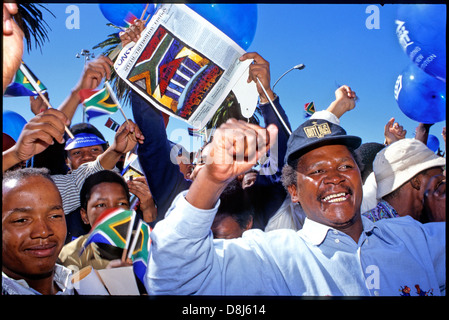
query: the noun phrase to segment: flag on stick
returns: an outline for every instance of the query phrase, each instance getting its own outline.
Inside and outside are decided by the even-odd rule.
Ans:
[[[308,103],[306,103],[304,107],[305,111],[305,116],[306,118],[311,117],[315,112],[315,110],[314,103],[312,102]]]
[[[109,128],[115,132],[117,132],[120,126],[120,124],[115,121],[111,118],[109,117],[106,123],[105,122],[105,126]]]
[[[150,234],[152,229],[142,220],[140,220],[138,225],[131,245],[128,254],[128,258],[132,258],[134,272],[139,279],[144,283],[144,279],[147,267],[147,263],[151,244]]]
[[[103,243],[124,249],[126,249],[129,245],[129,240],[135,217],[135,211],[127,210],[120,208],[114,208],[104,211],[96,220],[82,249],[81,254],[88,245],[92,243]]]
[[[190,136],[197,137],[205,137],[206,133],[206,129],[205,128],[201,129],[199,129],[188,127],[188,132]]]
[[[28,68],[22,63],[19,67],[19,69],[28,80],[32,87],[35,91],[37,93],[47,106],[48,108],[52,108],[52,107],[48,100],[43,94],[40,85],[36,82],[38,81],[35,77],[35,76],[31,74]],[[71,139],[74,139],[74,137],[70,130],[69,130],[67,126],[64,125],[65,132],[66,132]]]
[[[42,83],[31,71],[25,64],[22,60],[20,67],[16,73],[16,74],[12,83],[6,88],[4,96],[8,97],[27,96],[37,96],[38,92],[33,86],[30,81],[22,70],[25,68],[28,72],[28,73],[33,79],[37,84],[40,92],[44,93],[48,90]]]
[[[98,90],[84,89],[80,90],[79,95],[82,102],[84,106],[88,122],[90,118],[116,113],[115,112],[119,109],[116,103],[111,96],[110,93],[106,87],[102,88],[104,89]]]
[[[124,21],[129,25],[127,26],[131,26],[137,18],[133,13],[130,12],[129,11],[125,17]]]
[[[115,103],[125,119],[125,120],[128,124],[128,120],[122,108],[121,107],[119,102],[117,98],[108,81],[105,81],[105,86],[107,89],[111,96],[111,97]]]

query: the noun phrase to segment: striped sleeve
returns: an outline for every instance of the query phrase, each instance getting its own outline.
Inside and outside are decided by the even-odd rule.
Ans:
[[[83,164],[77,169],[73,171],[69,174],[63,175],[52,175],[52,178],[58,188],[62,198],[64,214],[68,214],[80,206],[80,192],[83,184],[86,178],[90,175],[96,172],[100,171],[105,170],[101,165],[97,157],[97,160],[87,163]]]

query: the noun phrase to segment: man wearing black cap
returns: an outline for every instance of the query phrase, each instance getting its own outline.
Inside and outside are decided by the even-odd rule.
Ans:
[[[287,145],[286,164],[283,171],[283,176],[290,175],[289,182],[284,182],[291,196],[292,202],[299,202],[306,213],[315,221],[332,227],[338,230],[344,230],[357,242],[361,230],[360,209],[362,198],[362,185],[359,168],[355,159],[354,151],[361,143],[361,138],[347,135],[345,130],[339,126],[325,120],[317,120],[307,121],[291,135]]]
[[[343,128],[325,120],[315,119],[304,122],[289,138],[285,159],[286,165],[292,167],[296,175],[287,186],[293,201],[299,201],[307,216],[303,228],[297,232],[290,230],[275,230],[267,233],[255,229],[244,232],[242,238],[229,240],[213,239],[210,228],[219,204],[219,196],[229,182],[237,175],[248,170],[276,139],[277,129],[272,125],[264,128],[231,119],[216,131],[208,161],[188,190],[179,194],[164,219],[157,224],[152,232],[152,252],[147,271],[146,287],[149,294],[250,295],[335,295],[339,296],[400,295],[403,288],[421,288],[420,292],[408,290],[408,295],[419,295],[421,291],[438,295],[445,295],[445,223],[421,224],[408,217],[380,221],[375,224],[361,215],[362,185],[360,173],[352,151],[360,145],[362,139],[347,135]]]

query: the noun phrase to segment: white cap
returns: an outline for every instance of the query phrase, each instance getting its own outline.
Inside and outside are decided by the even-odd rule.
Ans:
[[[380,151],[376,156],[373,163],[373,169],[377,184],[377,200],[381,198],[397,189],[416,175],[423,171],[434,167],[443,166],[446,164],[445,158],[438,156],[428,148],[425,144],[418,140],[414,139],[401,139]]]

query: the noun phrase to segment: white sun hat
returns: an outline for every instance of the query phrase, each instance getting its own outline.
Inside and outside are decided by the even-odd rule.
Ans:
[[[416,175],[423,171],[434,167],[443,166],[446,164],[445,158],[438,156],[428,148],[425,144],[418,140],[414,139],[401,139],[380,151],[376,156],[373,163],[373,169],[377,184],[377,200],[381,198],[397,189]]]

